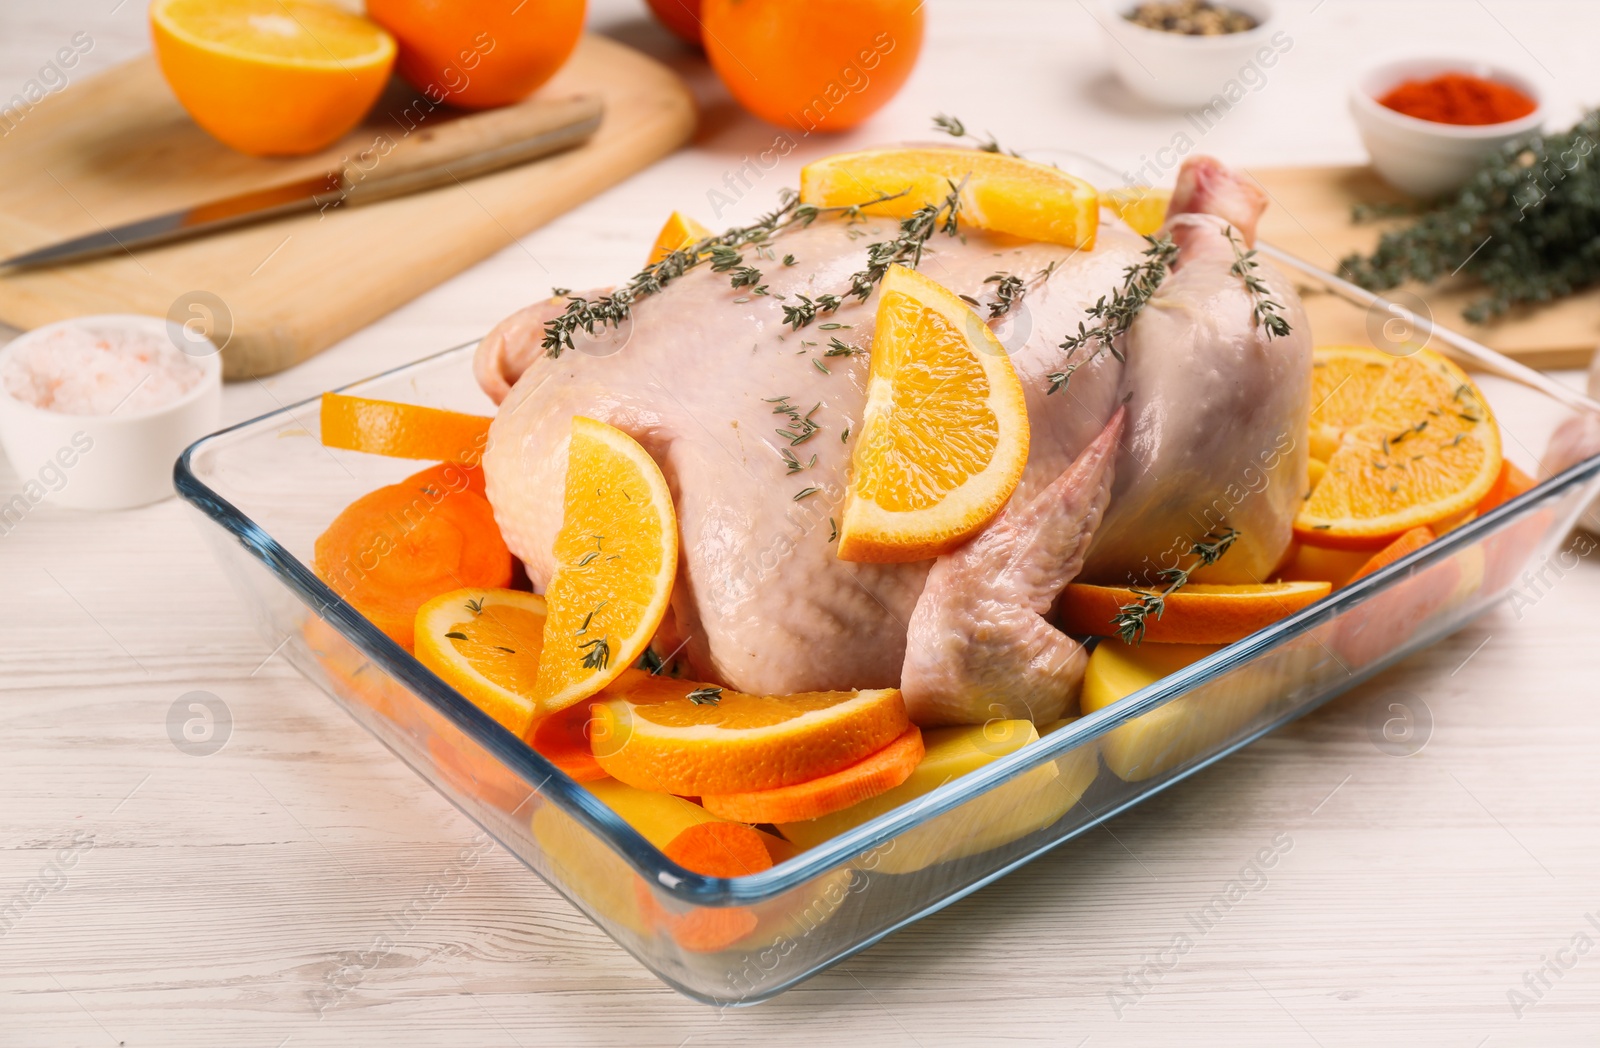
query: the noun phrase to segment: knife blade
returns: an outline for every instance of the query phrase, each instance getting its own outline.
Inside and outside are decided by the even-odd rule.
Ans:
[[[186,239],[298,213],[374,203],[490,173],[580,145],[598,129],[604,108],[597,96],[580,96],[569,99],[526,102],[413,130],[395,142],[385,136],[372,148],[331,171],[114,226],[38,248],[1,261],[0,268],[14,271],[48,267]]]

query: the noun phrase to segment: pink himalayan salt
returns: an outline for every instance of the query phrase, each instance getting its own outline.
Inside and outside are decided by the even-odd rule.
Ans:
[[[7,356],[0,372],[0,380],[11,397],[47,411],[83,415],[134,414],[163,407],[181,398],[201,381],[205,372],[165,340],[149,332],[111,328],[93,329],[70,326],[58,329]]]

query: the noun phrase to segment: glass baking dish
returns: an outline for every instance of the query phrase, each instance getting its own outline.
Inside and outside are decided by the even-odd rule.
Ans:
[[[746,1004],[766,999],[1102,822],[1464,625],[1519,584],[1528,564],[1555,555],[1563,569],[1574,553],[1559,548],[1583,509],[1600,491],[1600,456],[1586,461],[1383,570],[1116,703],[764,872],[732,879],[705,877],[680,867],[598,800],[449,687],[337,597],[308,567],[315,538],[347,503],[418,470],[421,464],[327,449],[320,444],[318,403],[313,399],[214,434],[194,444],[176,464],[176,488],[207,521],[201,528],[253,613],[266,640],[411,767],[663,980],[694,999],[717,1004]],[[494,408],[471,379],[469,344],[352,385],[351,393],[487,414]],[[1484,391],[1497,413],[1553,425],[1584,405],[1509,380],[1484,378]],[[1506,439],[1507,455],[1532,472],[1543,433]]]

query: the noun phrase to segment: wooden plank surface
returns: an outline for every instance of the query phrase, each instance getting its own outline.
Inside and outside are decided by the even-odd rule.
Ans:
[[[1352,206],[1386,204],[1404,200],[1363,164],[1282,168],[1258,168],[1250,171],[1272,200],[1258,234],[1264,240],[1333,272],[1350,253],[1371,253],[1383,231],[1404,226],[1406,219],[1394,218],[1357,224],[1352,221]],[[1462,275],[1430,287],[1409,283],[1395,290],[1409,297],[1396,300],[1411,309],[1430,312],[1434,319],[1531,366],[1553,368],[1585,367],[1600,341],[1600,289],[1589,290],[1553,304],[1518,308],[1487,324],[1471,324],[1461,312],[1483,292]],[[1403,339],[1409,336],[1392,327],[1382,333],[1392,317],[1354,315],[1325,290],[1306,288],[1303,295],[1319,343],[1370,342],[1373,338]]]
[[[219,312],[230,318],[231,336],[222,351],[226,378],[271,374],[299,362],[680,146],[695,126],[692,100],[678,79],[660,64],[611,40],[587,36],[563,71],[539,92],[549,99],[596,92],[607,106],[601,128],[588,143],[572,151],[435,190],[363,207],[314,212],[190,241],[47,270],[0,275],[0,321],[25,328],[85,313],[128,312],[167,316],[176,303],[187,321],[187,297],[204,294],[204,320]],[[266,159],[243,156],[210,139],[177,105],[150,56],[143,56],[47,98],[0,142],[0,254],[7,255],[144,217],[329,170],[386,137],[451,118],[452,114],[394,93],[344,139],[312,157]]]
[[[507,855],[488,850],[470,876],[377,956],[370,945],[475,839],[471,825],[270,652],[174,501],[116,515],[73,512],[46,500],[0,539],[0,907],[45,876],[54,852],[88,836],[94,843],[0,940],[0,1047],[187,1048],[654,1046],[1106,1046],[1590,1048],[1600,1040],[1600,953],[1588,953],[1518,1017],[1506,996],[1600,912],[1596,683],[1600,675],[1600,563],[1592,554],[1516,612],[1507,607],[1310,716],[763,1007],[721,1013],[687,1001],[659,983]],[[727,210],[709,196],[778,133],[737,113],[693,58],[649,24],[636,0],[593,0],[595,27],[668,60],[695,88],[706,119],[696,144],[548,224],[295,369],[224,390],[226,421],[237,421],[475,336],[555,283],[580,288],[610,283],[636,269],[666,212],[678,207],[717,227],[754,218],[812,157],[884,141],[927,139],[928,114],[951,111],[1026,152],[1075,145],[1132,168],[1188,126],[1182,114],[1154,113],[1118,92],[1090,12],[1074,3],[1000,0],[931,3],[922,64],[899,99],[855,135],[803,141]],[[1354,163],[1361,154],[1338,93],[1379,40],[1537,57],[1555,73],[1541,84],[1568,107],[1600,95],[1592,0],[1486,0],[1492,13],[1454,0],[1278,0],[1296,48],[1202,148],[1231,161],[1266,166]],[[0,97],[11,97],[76,30],[89,31],[99,69],[146,47],[142,4],[58,0],[0,9]],[[1294,845],[1256,890],[1119,1017],[1108,1000],[1279,832]],[[235,718],[228,745],[208,758],[181,753],[165,734],[168,709],[195,688],[216,693]],[[1373,746],[1367,717],[1397,691],[1425,700],[1435,720],[1429,744],[1407,759]],[[1506,420],[1536,454],[1549,423],[1537,417]],[[320,1013],[309,994],[345,987]],[[0,498],[22,481],[0,464]]]

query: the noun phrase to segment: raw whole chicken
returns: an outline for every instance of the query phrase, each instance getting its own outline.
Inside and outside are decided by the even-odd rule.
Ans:
[[[1259,192],[1214,160],[1194,157],[1182,171],[1165,227],[1179,247],[1171,271],[1113,352],[1099,354],[1053,394],[1048,377],[1068,362],[1061,345],[1150,245],[1119,223],[1108,220],[1087,252],[964,229],[962,238],[933,237],[918,268],[942,285],[985,306],[994,299],[993,273],[1014,274],[1028,283],[1023,303],[994,323],[1026,390],[1031,432],[1028,466],[1006,509],[965,545],[932,562],[855,564],[838,559],[831,538],[844,496],[852,436],[862,417],[877,295],[793,331],[780,308],[796,294],[842,293],[872,244],[899,232],[892,218],[829,219],[782,233],[773,244],[795,264],[756,259],[769,296],[732,288],[727,275],[701,265],[634,305],[630,320],[552,358],[541,347],[544,323],[565,308],[561,298],[533,305],[502,322],[480,345],[475,363],[479,383],[500,404],[484,459],[487,493],[507,542],[541,591],[554,569],[552,546],[560,524],[569,420],[580,414],[626,430],[655,457],[671,487],[681,532],[680,567],[670,609],[653,648],[687,659],[691,676],[754,694],[899,686],[919,724],[980,723],[993,717],[1028,717],[1042,724],[1072,710],[1085,659],[1081,646],[1047,622],[1051,604],[1069,580],[1151,583],[1160,568],[1188,562],[1190,545],[1227,527],[1239,532],[1234,546],[1199,578],[1216,582],[1262,582],[1285,553],[1295,512],[1306,490],[1311,333],[1292,285],[1263,261],[1257,269],[1292,331],[1274,339],[1252,318],[1256,300],[1232,270],[1265,205]],[[861,352],[824,357],[831,336]],[[796,426],[812,435],[791,445]]]

